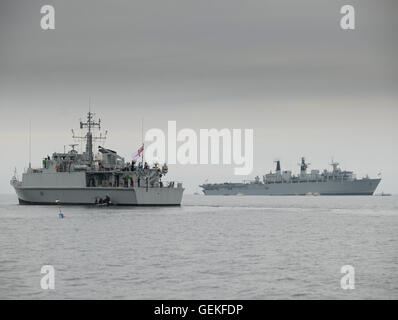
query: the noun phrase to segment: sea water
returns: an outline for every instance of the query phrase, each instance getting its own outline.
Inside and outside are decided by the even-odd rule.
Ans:
[[[55,206],[21,206],[14,195],[1,195],[0,200],[0,299],[373,299],[398,299],[398,197],[356,196],[301,196],[217,196],[185,195],[181,207],[122,207],[60,206],[64,219],[59,219],[59,209]],[[41,268],[48,265],[54,268],[54,289],[43,290]],[[340,269],[348,264],[354,269],[354,289],[343,290],[341,280],[345,275]]]

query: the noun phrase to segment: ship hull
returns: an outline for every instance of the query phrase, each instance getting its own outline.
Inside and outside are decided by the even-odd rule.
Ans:
[[[47,205],[56,204],[56,200],[65,205],[89,205],[94,204],[96,199],[103,198],[109,196],[113,205],[136,206],[180,206],[184,189],[182,188],[146,188],[144,187],[136,188],[63,188],[15,187],[20,204],[31,204],[29,205],[40,204]]]
[[[307,195],[311,194],[316,195],[373,195],[381,179],[360,179],[362,180],[344,181],[310,182],[290,183],[270,183],[264,184],[260,183],[244,184],[224,184],[206,185],[202,186],[205,195]]]

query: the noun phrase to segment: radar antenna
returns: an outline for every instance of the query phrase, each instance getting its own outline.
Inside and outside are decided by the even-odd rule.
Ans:
[[[80,144],[70,144],[69,146],[72,148],[71,152],[74,153],[78,151],[74,150],[76,149],[74,148]]]

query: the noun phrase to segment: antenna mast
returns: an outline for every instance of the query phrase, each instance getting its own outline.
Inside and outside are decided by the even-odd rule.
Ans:
[[[101,129],[101,119],[99,119],[97,123],[94,119],[95,114],[90,111],[87,114],[87,121],[85,122],[80,121],[80,129],[87,128],[87,134],[84,136],[75,136],[73,130],[72,131],[74,140],[75,139],[85,139],[86,141],[86,153],[88,157],[88,161],[90,166],[92,166],[93,160],[93,141],[100,140],[104,140],[106,139],[107,131],[104,136],[101,134],[98,136],[93,136],[92,130],[97,127],[100,131]]]
[[[31,169],[31,120],[29,120],[29,169]]]
[[[145,151],[144,140],[144,117],[142,117],[142,122],[141,126],[142,126],[141,130],[142,132],[141,131],[142,137],[142,144],[143,148],[142,157],[142,164],[144,164],[144,155]]]

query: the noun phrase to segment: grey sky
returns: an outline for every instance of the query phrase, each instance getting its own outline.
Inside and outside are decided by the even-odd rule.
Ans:
[[[0,90],[2,162],[0,173],[0,192],[11,192],[8,182],[15,165],[21,171],[28,163],[28,123],[31,118],[33,129],[32,163],[39,165],[42,157],[71,143],[70,130],[88,109],[88,96],[92,97],[94,109],[103,118],[104,126],[111,132],[107,143],[128,157],[140,143],[140,119],[144,115],[146,128],[166,128],[167,120],[177,120],[177,128],[253,128],[255,132],[255,159],[253,176],[274,169],[273,160],[280,157],[283,168],[296,170],[299,156],[307,156],[313,167],[324,169],[333,155],[347,169],[355,170],[359,175],[384,173],[380,190],[398,192],[398,153],[396,149],[397,130],[398,38],[397,1],[264,1],[207,0],[195,1],[67,1],[3,0],[0,4]],[[237,180],[245,178],[233,176],[233,166],[172,166],[170,177],[184,181],[190,191],[197,191],[196,186],[209,177],[212,181]],[[340,30],[340,6],[350,3],[356,9],[356,31]],[[45,4],[54,4],[56,31],[40,30],[40,7]]]

